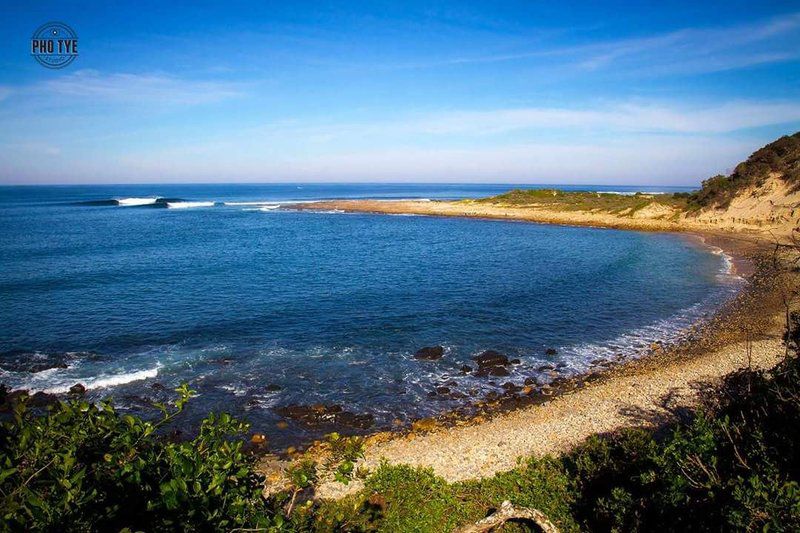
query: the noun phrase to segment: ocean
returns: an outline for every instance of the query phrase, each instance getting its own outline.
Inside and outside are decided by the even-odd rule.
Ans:
[[[181,420],[188,430],[207,412],[224,410],[248,420],[276,445],[288,445],[340,428],[291,420],[285,430],[276,427],[285,406],[327,404],[362,417],[345,432],[375,430],[446,411],[531,376],[547,381],[538,367],[557,364],[564,375],[585,371],[594,359],[639,356],[653,343],[680,340],[690,325],[705,318],[735,292],[741,281],[729,274],[727,257],[687,236],[487,220],[293,211],[286,203],[337,198],[460,198],[496,195],[518,185],[447,185],[283,184],[279,185],[149,185],[0,187],[0,382],[10,387],[64,394],[76,382],[86,385],[88,399],[111,398],[120,410],[147,414],[151,402],[171,398],[170,390],[187,381],[199,394]],[[520,360],[506,377],[479,377],[460,371],[478,353],[491,349]],[[412,356],[420,347],[442,345],[446,354],[438,361],[421,361]],[[631,187],[582,187],[627,193],[665,190]],[[452,393],[434,394],[445,385]]]

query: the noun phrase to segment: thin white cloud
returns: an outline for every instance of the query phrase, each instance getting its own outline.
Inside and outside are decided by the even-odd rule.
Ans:
[[[482,110],[459,110],[383,119],[358,123],[301,123],[296,121],[270,124],[246,131],[247,138],[292,138],[299,142],[320,143],[335,143],[343,140],[403,138],[413,139],[422,136],[432,137],[436,140],[455,135],[480,139],[499,134],[537,135],[544,136],[558,132],[575,132],[585,136],[643,133],[686,134],[696,135],[729,133],[754,128],[800,122],[800,101],[754,101],[740,100],[713,105],[689,106],[657,101],[636,101],[600,104],[590,107],[531,107]]]
[[[657,184],[695,184],[713,174],[726,171],[764,142],[760,140],[746,141],[712,137],[699,139],[653,136],[568,143],[525,143],[509,146],[465,149],[413,147],[364,151],[346,151],[334,154],[312,154],[292,155],[246,150],[236,154],[235,159],[221,159],[221,154],[229,152],[226,147],[206,151],[188,146],[186,153],[179,150],[128,156],[113,162],[115,173],[127,177],[136,176],[135,181],[219,181],[221,175],[232,181],[380,181],[487,182]]]
[[[722,133],[757,127],[800,121],[800,102],[763,103],[741,101],[699,108],[681,106],[677,107],[658,103],[633,103],[574,109],[560,108],[530,108],[508,109],[480,112],[457,112],[445,114],[421,121],[417,125],[419,130],[442,134],[463,132],[480,133],[501,133],[516,130],[588,128],[603,131],[636,132],[687,133],[695,134]]]
[[[212,103],[238,97],[244,94],[241,84],[216,81],[190,80],[159,74],[144,74],[118,73],[104,74],[97,71],[84,69],[39,83],[35,89],[41,89],[44,94],[50,94],[104,101],[129,103],[136,102],[162,104],[199,104]]]
[[[581,45],[546,47],[530,50],[451,58],[395,66],[399,68],[428,68],[450,65],[461,65],[532,60],[551,60],[583,70],[599,70],[614,67],[639,73],[667,74],[672,73],[703,73],[737,69],[765,63],[782,62],[800,59],[800,13],[791,13],[750,23],[723,27],[697,28],[685,28],[656,35],[597,42]]]

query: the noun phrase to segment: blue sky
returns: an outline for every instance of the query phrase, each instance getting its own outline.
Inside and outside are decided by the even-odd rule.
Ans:
[[[0,9],[0,183],[263,182],[290,181],[494,182],[693,185],[715,173],[727,171],[755,149],[781,135],[800,130],[800,4],[796,2],[732,2],[555,2],[340,2],[65,2],[5,3]],[[31,32],[50,19],[65,22],[79,34],[79,58],[64,70],[46,70],[28,54]]]

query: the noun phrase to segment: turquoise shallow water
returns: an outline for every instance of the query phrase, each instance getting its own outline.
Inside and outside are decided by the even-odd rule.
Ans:
[[[565,372],[580,372],[594,359],[622,354],[633,357],[656,340],[675,340],[688,325],[708,314],[737,288],[737,281],[726,275],[726,258],[687,238],[675,235],[449,218],[298,212],[281,207],[282,201],[345,197],[410,197],[443,198],[490,195],[509,189],[505,186],[445,186],[285,185],[267,186],[0,187],[0,381],[11,386],[61,393],[78,381],[89,386],[91,398],[113,396],[120,408],[139,411],[185,380],[201,393],[184,422],[189,425],[209,409],[224,409],[246,417],[280,444],[322,432],[293,422],[287,431],[273,432],[277,408],[291,404],[338,403],[347,411],[372,414],[376,427],[452,408],[464,399],[430,400],[429,392],[444,383],[468,396],[479,396],[507,381],[520,383],[545,363],[563,363]],[[495,383],[459,372],[476,354],[490,348],[522,361]],[[420,362],[411,357],[418,347],[444,345],[446,354],[437,362]]]

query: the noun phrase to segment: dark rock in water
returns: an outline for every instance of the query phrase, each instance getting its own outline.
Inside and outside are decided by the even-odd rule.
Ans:
[[[503,390],[504,389],[508,392],[516,392],[522,390],[522,388],[515,384],[510,382],[507,382],[502,385]]]
[[[521,360],[519,358],[515,358],[510,360],[510,364],[515,365],[521,364]]]
[[[556,365],[556,369],[561,369],[566,368],[567,364],[564,362],[560,362]]]
[[[85,386],[82,383],[78,383],[69,388],[69,393],[75,395],[80,395],[85,394],[86,390],[87,390]]]
[[[415,359],[428,360],[437,360],[443,357],[444,352],[444,348],[441,346],[434,346],[432,347],[424,347],[417,351],[414,356]]]
[[[158,382],[154,382],[150,386],[153,390],[160,391],[165,391],[166,387],[162,384]]]
[[[219,359],[214,359],[210,361],[212,363],[226,366],[231,364],[233,363],[233,359],[229,358],[217,358]]]
[[[17,349],[0,352],[0,367],[7,371],[36,373],[51,369],[63,369],[68,368],[66,361],[69,357],[64,354],[49,354],[24,350]]]
[[[537,385],[538,382],[537,382],[536,378],[532,377],[529,377],[524,380],[524,385],[528,386],[532,386]]]
[[[545,350],[545,354],[548,355],[555,355],[557,354],[557,350],[553,348],[548,348]]]
[[[37,373],[45,370],[54,369],[64,369],[68,368],[68,364],[61,362],[57,363],[35,363],[30,365],[27,370],[32,373]]]
[[[463,365],[460,369],[460,371],[464,373],[468,373],[472,371],[472,369],[471,367],[467,365]]]
[[[489,375],[494,376],[498,376],[503,377],[508,376],[510,375],[509,371],[502,367],[492,367],[489,371]]]
[[[441,386],[436,388],[436,393],[438,394],[447,395],[451,393],[451,389],[450,388],[445,386]]]
[[[552,365],[543,365],[537,368],[539,372],[551,371],[555,370],[555,367]]]
[[[509,363],[508,357],[494,350],[488,350],[472,358],[479,365],[479,370],[481,369],[493,367],[500,367],[508,365]]]
[[[343,408],[339,405],[333,405],[315,404],[313,405],[290,405],[276,408],[275,411],[280,415],[288,418],[305,422],[312,425],[328,422],[333,422],[336,414],[342,412]]]
[[[268,392],[276,392],[282,390],[282,387],[279,385],[273,383],[266,386],[265,389]]]
[[[310,426],[317,426],[326,424],[337,425],[342,425],[362,429],[369,428],[374,422],[374,417],[369,414],[358,414],[344,411],[340,405],[333,405],[316,404],[312,405],[292,405],[276,408],[275,412],[284,417],[303,422]]]
[[[29,405],[36,407],[44,407],[53,404],[57,402],[57,398],[53,395],[39,391],[32,395],[29,400]]]
[[[127,394],[122,397],[123,401],[127,404],[139,407],[143,407],[152,408],[153,404],[152,400],[146,397],[134,394]]]

